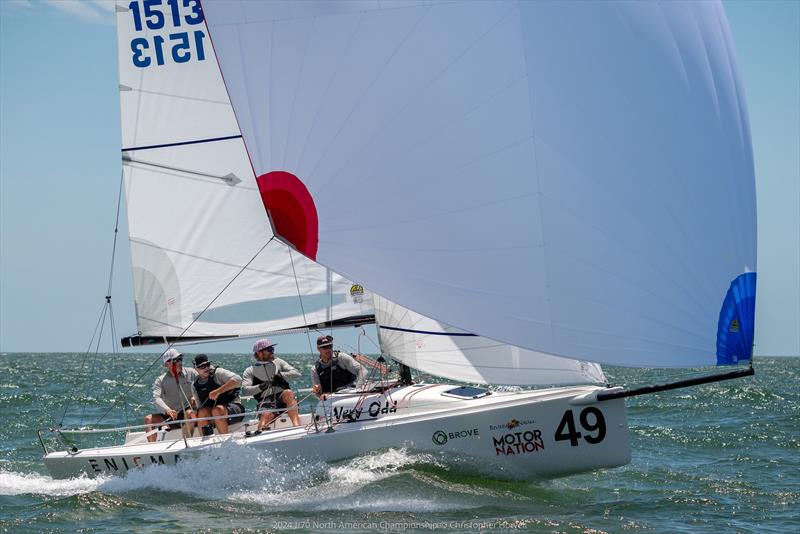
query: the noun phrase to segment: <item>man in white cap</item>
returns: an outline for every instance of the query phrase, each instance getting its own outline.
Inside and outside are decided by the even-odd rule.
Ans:
[[[320,358],[312,369],[311,374],[313,387],[312,392],[324,400],[325,394],[335,392],[341,389],[353,387],[357,385],[363,385],[366,379],[366,369],[349,354],[333,350],[333,337],[329,335],[321,335],[317,340],[317,347]]]
[[[158,424],[168,420],[174,421],[192,418],[194,415],[191,409],[192,385],[198,376],[197,372],[192,368],[185,369],[182,364],[183,355],[174,348],[170,348],[161,356],[167,371],[156,379],[153,386],[153,403],[157,411],[144,417],[145,424],[154,426],[148,426],[147,431],[149,432]],[[187,423],[183,425],[185,433],[191,434],[192,424]],[[152,442],[157,440],[155,434],[150,434],[147,439]],[[172,424],[169,429],[177,429],[179,425]]]
[[[300,425],[296,399],[287,380],[300,379],[301,373],[285,361],[274,356],[276,344],[266,338],[257,341],[253,347],[253,351],[256,363],[245,370],[243,374],[242,387],[242,395],[253,395],[257,402],[257,410],[269,409],[276,410],[285,409],[295,427]],[[258,428],[259,432],[269,425],[276,416],[276,411],[261,413]]]

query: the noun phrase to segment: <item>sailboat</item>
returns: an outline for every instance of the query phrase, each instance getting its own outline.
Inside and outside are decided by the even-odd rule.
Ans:
[[[531,478],[557,476],[626,464],[632,458],[624,397],[752,374],[756,254],[755,182],[747,112],[726,17],[720,3],[621,3],[376,1],[278,2],[164,1],[117,2],[123,169],[139,334],[122,339],[125,345],[165,344],[377,324],[382,353],[408,367],[464,383],[552,387],[511,390],[397,380],[332,395],[293,427],[280,417],[267,433],[248,433],[244,422],[227,435],[183,436],[179,430],[160,432],[156,443],[129,427],[124,444],[80,449],[62,439],[68,429],[49,429],[64,450],[45,448],[44,462],[54,476],[124,472],[154,463],[173,463],[230,439],[280,456],[331,461],[386,447],[406,447],[466,457],[497,476]],[[740,366],[738,370],[634,389],[608,386],[600,364],[640,367]]]

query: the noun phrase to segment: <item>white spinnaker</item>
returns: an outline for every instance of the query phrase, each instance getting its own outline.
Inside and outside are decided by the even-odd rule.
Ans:
[[[270,226],[204,24],[189,24],[184,17],[180,28],[170,27],[170,10],[145,12],[139,3],[141,30],[137,32],[134,13],[125,2],[118,4],[117,22],[119,45],[120,94],[123,158],[138,329],[145,336],[174,336],[184,333],[188,336],[244,335],[293,328],[372,313],[369,294],[353,299],[349,291],[352,283],[307,259],[274,238]],[[185,30],[189,47],[174,51],[173,46],[184,42],[178,29]],[[191,11],[184,6],[180,16],[192,18]],[[147,26],[162,22],[163,28],[152,30]],[[156,46],[162,46],[160,59],[156,52]]]
[[[728,24],[719,2],[273,2],[204,0],[203,6],[225,79],[257,176],[275,170],[292,172],[306,184],[319,210],[319,262],[428,317],[492,339],[546,353],[605,363],[638,366],[693,366],[714,364],[720,308],[732,279],[756,268],[755,197],[749,125]]]
[[[447,326],[373,294],[376,321],[382,352],[411,367],[436,376],[472,383],[512,385],[557,385],[591,383],[606,383],[606,378],[599,364],[559,357],[506,345]]]

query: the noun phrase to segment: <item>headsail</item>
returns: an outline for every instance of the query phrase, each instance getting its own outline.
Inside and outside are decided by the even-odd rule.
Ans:
[[[395,359],[411,367],[436,376],[473,383],[511,385],[559,385],[585,383],[606,383],[606,377],[598,364],[558,357],[505,345],[437,322],[373,294],[376,321],[382,350]]]
[[[741,342],[718,353],[718,328],[731,281],[756,267],[755,189],[748,119],[727,20],[719,2],[682,3],[606,2],[240,2],[204,0],[203,7],[229,92],[258,177],[277,172],[293,175],[306,189],[317,219],[298,230],[309,256],[401,305],[468,332],[539,352],[604,363],[639,366],[691,366],[749,360],[752,348]],[[740,302],[752,307],[753,294]]]
[[[170,337],[183,334],[190,338],[255,334],[369,316],[372,312],[370,295],[350,281],[332,273],[275,239],[215,58],[198,3],[173,3],[156,7],[138,2],[118,6],[118,25],[122,147],[138,329],[143,336]]]

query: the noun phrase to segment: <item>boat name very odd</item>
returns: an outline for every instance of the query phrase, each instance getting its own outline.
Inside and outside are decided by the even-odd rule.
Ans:
[[[372,418],[377,418],[380,413],[384,415],[397,412],[397,401],[393,401],[391,405],[388,401],[382,403],[379,401],[373,401],[366,409],[368,415]],[[343,406],[333,407],[333,414],[336,420],[357,420],[361,419],[364,412],[364,407],[352,408]]]

